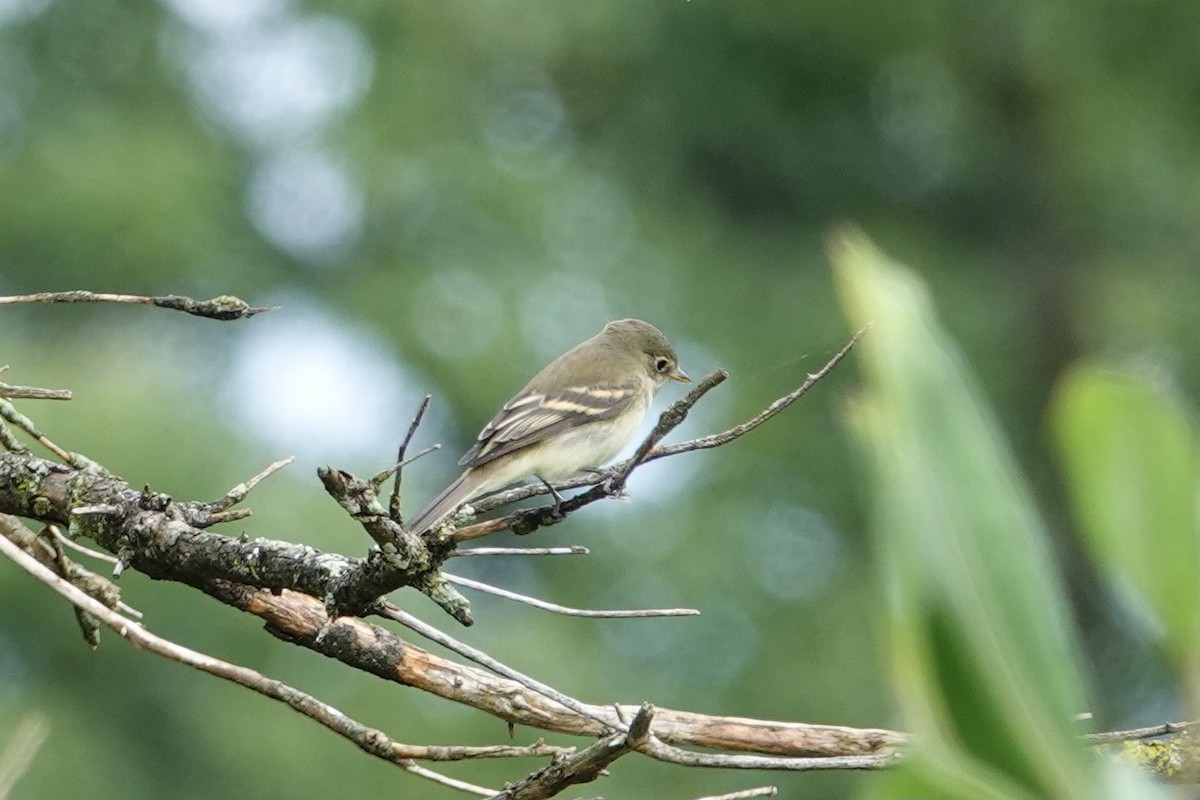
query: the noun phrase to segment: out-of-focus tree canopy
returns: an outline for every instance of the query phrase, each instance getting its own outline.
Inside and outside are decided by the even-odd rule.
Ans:
[[[281,310],[231,325],[138,308],[38,307],[0,310],[0,358],[13,382],[74,389],[71,403],[21,405],[57,443],[95,458],[130,481],[183,497],[215,497],[275,459],[297,453],[298,463],[251,494],[247,532],[360,555],[369,543],[321,491],[312,469],[326,463],[367,474],[387,466],[422,394],[435,396],[420,442],[445,446],[407,471],[410,509],[455,475],[454,462],[481,425],[540,365],[615,317],[642,316],[668,332],[693,376],[724,366],[733,378],[705,399],[677,435],[699,435],[743,420],[800,382],[850,335],[838,311],[822,244],[832,224],[852,218],[887,249],[922,269],[947,326],[964,348],[1034,484],[1075,596],[1097,715],[1114,724],[1162,721],[1175,710],[1157,664],[1078,552],[1047,450],[1045,413],[1051,386],[1068,364],[1085,353],[1134,358],[1200,395],[1200,47],[1200,5],[1190,0],[939,3],[588,2],[293,3],[287,0],[0,0],[0,294],[66,289],[239,296]],[[588,558],[475,560],[456,571],[573,606],[698,606],[699,619],[580,621],[473,595],[478,623],[462,638],[588,702],[642,701],[705,712],[858,725],[896,725],[879,641],[880,597],[867,532],[865,474],[841,422],[841,405],[856,384],[850,363],[768,427],[726,448],[649,465],[631,481],[631,504],[598,504],[525,544],[587,544]],[[15,796],[198,797],[454,796],[396,772],[285,709],[110,640],[88,655],[69,611],[8,567],[0,571],[0,729],[33,709],[48,715],[51,735]],[[497,720],[350,671],[260,634],[253,622],[183,589],[129,573],[121,585],[155,632],[286,680],[406,742],[480,744],[508,739]],[[684,770],[630,757],[596,790],[608,797],[687,797],[754,786],[761,776]],[[861,791],[862,775],[770,775],[788,797],[839,797]],[[454,774],[495,786],[527,773],[532,761],[466,765]],[[437,624],[451,624],[420,595],[395,599]]]

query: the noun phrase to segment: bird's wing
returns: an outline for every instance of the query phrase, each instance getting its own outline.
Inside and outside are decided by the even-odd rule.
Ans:
[[[564,429],[613,417],[634,401],[639,389],[637,382],[573,387],[551,393],[523,392],[510,400],[479,434],[475,443],[458,464],[469,467],[477,467],[505,454],[540,441]]]

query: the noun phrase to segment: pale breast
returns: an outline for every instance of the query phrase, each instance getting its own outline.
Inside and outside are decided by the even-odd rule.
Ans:
[[[623,413],[613,418],[589,423],[559,434],[553,444],[542,443],[532,461],[536,462],[533,472],[548,480],[561,480],[572,476],[586,468],[599,468],[611,461],[635,436],[650,405],[651,396],[648,392],[634,399],[629,408]]]

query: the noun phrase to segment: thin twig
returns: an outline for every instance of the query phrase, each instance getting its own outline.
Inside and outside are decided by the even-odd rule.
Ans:
[[[1167,722],[1159,725],[1142,727],[1133,729],[1085,734],[1082,738],[1087,741],[1095,743],[1102,743],[1135,740],[1150,738],[1184,732],[1200,724],[1198,721],[1185,721],[1183,722]]]
[[[413,774],[439,784],[464,792],[474,794],[480,797],[489,797],[494,795],[494,790],[446,776],[412,762],[399,764],[404,769]]]
[[[581,715],[600,723],[610,729],[626,730],[622,725],[595,711],[587,705],[494,659],[481,651],[466,644],[425,623],[400,609],[389,601],[380,601],[374,609],[379,615],[397,622],[427,638],[500,675],[514,681],[539,694]]]
[[[572,555],[589,555],[590,551],[587,547],[578,545],[569,546],[532,548],[510,547],[482,547],[458,549],[450,553],[450,557],[512,555],[523,556]]]
[[[38,387],[18,386],[0,382],[0,397],[15,399],[72,400],[72,391],[64,389],[47,389]]]
[[[698,800],[750,800],[750,798],[765,797],[773,797],[779,792],[776,786],[763,786],[715,796],[707,796],[695,799]]]
[[[294,462],[295,456],[273,462],[248,480],[238,484],[230,490],[221,498],[206,505],[209,510],[215,512],[222,512],[242,502],[250,492],[261,482],[271,475]]]
[[[402,468],[411,464],[425,456],[441,449],[441,443],[434,443],[424,448],[412,456],[398,463],[395,468],[398,473]]]
[[[430,404],[432,395],[427,394],[423,399],[398,449],[394,485],[389,502],[389,511],[393,519],[399,523],[402,522],[400,493],[401,489],[402,473],[407,449],[412,440],[421,421]]]
[[[696,616],[700,615],[700,610],[689,608],[652,609],[604,610],[581,609],[564,606],[517,593],[467,578],[453,575],[443,571],[442,575],[448,581],[465,587],[529,605],[544,610],[568,616],[595,618],[640,618]]]
[[[414,770],[406,757],[398,755],[397,743],[384,733],[356,721],[329,705],[280,681],[268,678],[254,670],[217,659],[153,634],[137,623],[108,608],[54,573],[5,537],[0,536],[0,551],[24,570],[73,604],[97,618],[116,633],[140,648],[250,689],[286,705],[353,742],[365,752],[424,777],[429,777],[427,770]],[[406,746],[400,745],[399,753]]]
[[[440,449],[442,447],[438,442],[425,448],[414,455],[392,465],[375,475],[369,480],[376,490],[385,482],[394,475],[398,474],[403,468],[425,456]]]
[[[52,524],[46,526],[53,536],[59,539],[63,545],[80,553],[113,565],[119,563],[119,559],[107,553],[84,546],[63,534],[58,526]]]
[[[0,305],[23,303],[53,304],[58,303],[97,303],[102,302],[149,305],[180,311],[193,315],[223,321],[247,318],[279,307],[253,307],[236,296],[224,295],[207,300],[197,300],[180,295],[144,296],[84,291],[78,291],[46,292],[26,295],[0,296]]]

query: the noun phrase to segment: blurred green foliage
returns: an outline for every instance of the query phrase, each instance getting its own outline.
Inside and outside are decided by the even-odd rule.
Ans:
[[[920,273],[1030,479],[1069,587],[1084,682],[1101,725],[1152,722],[1174,716],[1178,693],[1132,608],[1080,550],[1046,444],[1045,411],[1059,374],[1081,355],[1137,356],[1170,376],[1186,397],[1199,395],[1200,124],[1199,4],[1185,0],[965,4],[625,2],[575,4],[252,0],[0,0],[0,293],[61,289],[239,295],[282,311],[230,326],[137,308],[25,308],[0,312],[0,340],[10,382],[73,388],[75,401],[22,405],[58,443],[91,456],[132,481],[185,497],[214,497],[276,458],[298,452],[299,463],[255,491],[245,531],[353,554],[367,547],[359,530],[322,496],[311,470],[324,462],[366,474],[387,464],[421,394],[436,395],[424,439],[447,447],[408,472],[415,505],[453,475],[453,459],[495,409],[543,362],[617,316],[643,316],[671,335],[693,375],[722,365],[733,373],[677,434],[702,434],[744,419],[799,382],[846,339],[821,246],[830,224],[850,217]],[[843,367],[782,418],[730,447],[650,465],[632,481],[633,504],[612,504],[538,535],[541,543],[587,543],[587,559],[495,561],[458,568],[482,579],[577,606],[697,605],[697,620],[578,621],[478,597],[469,642],[585,700],[635,702],[767,718],[898,726],[879,621],[890,602],[868,534],[869,483],[840,424],[840,402],[855,379]],[[68,611],[9,568],[0,575],[0,730],[35,708],[49,715],[50,736],[17,796],[458,796],[400,775],[282,708],[110,641],[87,655]],[[124,592],[157,632],[288,681],[404,741],[482,744],[508,736],[498,721],[346,670],[264,636],[255,623],[178,588],[127,574]],[[852,796],[865,784],[861,775],[743,775],[681,770],[629,757],[596,789],[609,797],[694,797],[771,781],[794,797]],[[535,768],[532,762],[455,765],[454,775],[495,786]],[[397,598],[437,624],[447,624],[420,597]]]
[[[1101,562],[1136,606],[1143,609],[1183,685],[1189,713],[1200,709],[1200,503],[1200,446],[1194,413],[1158,375],[1128,368],[1118,369],[1097,364],[1081,364],[1066,375],[1056,397],[1053,420],[1081,530]]]

